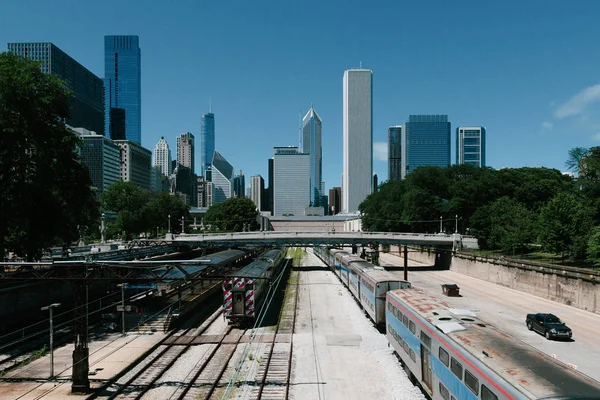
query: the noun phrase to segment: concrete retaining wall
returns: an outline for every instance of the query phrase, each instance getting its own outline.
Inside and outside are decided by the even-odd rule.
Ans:
[[[548,269],[496,259],[482,259],[472,256],[457,254],[452,259],[450,270],[500,285],[579,308],[593,312],[600,313],[600,285],[593,275],[586,276],[580,273],[576,274],[569,270],[555,271],[548,271]],[[426,251],[421,257],[428,257]]]

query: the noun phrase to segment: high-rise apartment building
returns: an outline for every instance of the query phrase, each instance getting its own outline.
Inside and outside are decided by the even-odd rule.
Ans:
[[[65,122],[70,126],[76,128],[82,127],[89,131],[93,131],[100,135],[105,135],[104,120],[104,91],[102,79],[95,75],[53,44],[47,43],[8,43],[8,51],[28,59],[41,62],[41,71],[47,74],[54,74],[64,81],[66,87],[74,94],[70,101],[70,117]]]
[[[124,110],[125,124],[125,139],[136,143],[141,144],[141,51],[139,47],[139,37],[135,35],[129,36],[105,36],[104,44],[105,56],[105,88],[109,88],[105,99],[106,103],[105,107],[109,114],[107,130],[111,130],[113,123],[110,118],[111,108]],[[110,131],[110,137],[114,138],[121,133]],[[124,112],[117,112],[115,118],[120,118]]]
[[[107,187],[121,179],[120,172],[121,165],[120,152],[120,148],[109,139],[101,135],[93,133],[83,128],[74,128],[73,131],[79,136],[82,141],[81,150],[81,160],[88,168],[92,183],[92,187],[96,189],[97,195],[101,195],[107,188]]]
[[[154,166],[159,166],[161,170],[162,175],[169,177],[172,173],[172,158],[170,149],[167,142],[163,136],[157,143],[155,147],[154,154]]]
[[[189,132],[180,134],[177,138],[177,163],[191,169],[191,173],[195,173],[195,139],[193,134]]]
[[[206,171],[212,160],[215,149],[215,119],[213,113],[210,112],[201,116],[201,122],[200,151],[201,161],[201,174],[204,175],[204,171]]]
[[[213,158],[211,164],[212,194],[212,204],[219,204],[234,196],[234,189],[233,184],[234,176],[233,167],[218,151],[214,151]]]
[[[302,120],[302,140],[301,153],[310,154],[310,201],[312,206],[320,206],[322,191],[321,185],[322,181],[322,120],[312,106]]]
[[[255,175],[251,177],[250,188],[250,196],[251,200],[255,203],[258,211],[261,211],[263,206],[262,201],[263,203],[263,195],[265,191],[264,188],[264,180],[261,175]]]
[[[371,193],[373,168],[372,157],[372,71],[363,69],[354,69],[345,71],[343,79],[343,192],[342,200],[344,212],[356,212],[360,203]]]
[[[306,208],[310,206],[310,155],[307,153],[299,153],[298,147],[274,147],[274,207],[273,216],[280,216],[289,215],[300,216],[304,216]]]
[[[402,178],[415,169],[422,166],[435,166],[446,167],[451,164],[450,148],[451,138],[451,126],[447,115],[409,115],[409,121],[405,123],[405,128],[403,133],[402,148]]]
[[[146,189],[151,189],[151,166],[152,152],[142,147],[142,146],[135,142],[127,140],[118,140],[113,142],[120,148],[121,164],[120,176],[123,181],[129,181],[141,188]]]
[[[402,136],[403,126],[392,126],[388,128],[388,179],[389,181],[402,179]]]
[[[486,141],[486,128],[479,126],[473,127],[461,126],[456,129],[456,141],[457,145],[456,162],[458,164],[468,164],[478,167],[482,167],[486,165],[485,149]]]

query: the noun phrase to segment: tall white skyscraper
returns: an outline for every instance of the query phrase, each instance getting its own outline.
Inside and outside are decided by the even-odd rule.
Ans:
[[[189,132],[183,133],[177,137],[177,163],[185,167],[190,168],[191,172],[195,174],[195,139],[193,134]]]
[[[169,177],[172,172],[172,159],[171,152],[167,143],[164,137],[162,137],[157,143],[155,147],[154,154],[154,166],[160,167],[162,175]]]
[[[373,173],[372,154],[372,71],[364,69],[353,69],[345,71],[343,79],[343,177],[342,188],[343,212],[356,212],[360,203],[372,192],[372,177]]]
[[[312,106],[302,120],[302,140],[301,153],[310,154],[310,201],[313,206],[321,206],[320,202],[323,191],[321,187],[322,181],[322,122],[315,109]]]

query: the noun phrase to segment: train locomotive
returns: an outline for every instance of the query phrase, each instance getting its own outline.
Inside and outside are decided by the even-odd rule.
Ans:
[[[279,275],[284,264],[283,260],[286,252],[282,249],[272,249],[263,253],[255,260],[237,272],[230,278],[226,278],[223,282],[222,286],[223,292],[223,312],[226,319],[232,324],[245,325],[253,325],[261,315],[260,312],[267,298],[266,296],[272,283]]]

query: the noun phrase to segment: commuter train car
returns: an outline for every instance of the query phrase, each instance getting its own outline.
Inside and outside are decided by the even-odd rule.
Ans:
[[[375,324],[379,327],[385,327],[386,323],[386,293],[391,290],[411,288],[411,284],[405,280],[400,280],[393,274],[378,267],[368,269],[364,269],[359,275],[360,282],[358,299],[361,305]]]
[[[233,277],[224,280],[223,285],[223,300],[224,316],[228,319],[230,323],[249,324],[253,324],[259,316],[264,303],[272,281],[278,276],[284,263],[282,261],[284,257],[284,253],[283,249],[273,249],[265,252],[260,257],[235,273]]]
[[[491,400],[524,399],[596,399],[600,398],[600,384],[540,351],[512,337],[475,317],[474,313],[467,310],[452,309],[448,304],[434,296],[417,289],[399,289],[388,292],[386,304],[387,338],[401,359],[410,378],[424,389],[433,400]]]

